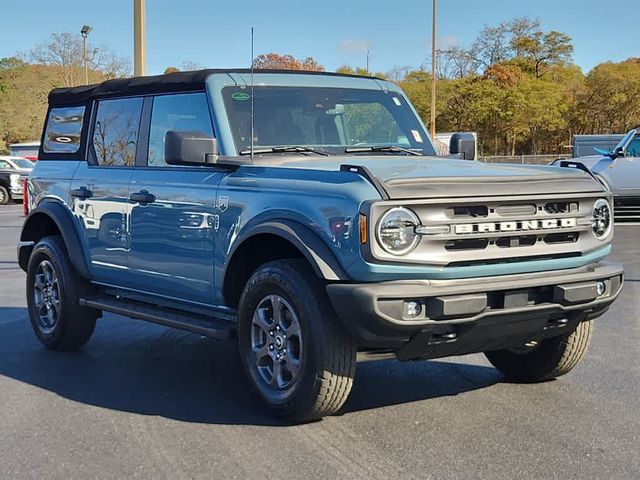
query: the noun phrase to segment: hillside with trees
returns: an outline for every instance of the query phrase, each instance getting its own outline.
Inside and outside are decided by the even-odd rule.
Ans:
[[[436,127],[438,131],[477,131],[480,155],[568,154],[572,135],[587,133],[621,133],[640,125],[640,58],[631,58],[624,62],[600,64],[586,74],[572,61],[573,47],[571,38],[562,32],[544,30],[539,21],[520,18],[493,26],[485,26],[469,47],[452,47],[438,51]],[[59,86],[84,84],[84,65],[82,55],[82,40],[79,35],[59,33],[52,35],[49,42],[37,46],[29,53],[0,60],[0,152],[4,152],[9,143],[39,139],[49,89]],[[361,67],[341,66],[337,72],[384,77],[398,83],[407,93],[426,123],[430,117],[431,73],[423,68],[396,67],[388,72],[372,73]],[[105,48],[91,49],[88,56],[90,83],[131,74],[129,63]],[[325,71],[323,65],[311,57],[299,59],[287,54],[270,53],[257,56],[253,65],[258,68]],[[167,72],[197,68],[193,62],[184,62],[180,68],[168,67]]]

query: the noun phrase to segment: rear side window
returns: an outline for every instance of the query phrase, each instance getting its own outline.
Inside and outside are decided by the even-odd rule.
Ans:
[[[166,95],[155,97],[153,103],[149,141],[148,166],[167,166],[165,159],[165,150],[164,146],[166,133],[170,130],[186,132],[198,132],[213,137],[212,125],[206,95],[202,93]]]
[[[70,107],[52,108],[49,113],[48,119],[43,141],[43,153],[77,153],[80,147],[81,134],[85,109],[84,105],[83,106]]]
[[[134,166],[143,101],[143,98],[127,98],[123,99],[105,100],[99,102],[97,111],[93,137],[93,146],[98,165],[103,166]]]

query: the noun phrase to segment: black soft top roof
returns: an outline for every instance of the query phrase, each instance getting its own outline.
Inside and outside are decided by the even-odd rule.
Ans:
[[[196,71],[178,72],[159,75],[108,80],[99,84],[59,88],[53,89],[48,96],[50,106],[80,105],[94,98],[101,98],[115,96],[126,96],[172,92],[204,90],[205,81],[209,75],[217,73],[236,73],[245,74],[250,73],[250,69],[208,69]],[[347,77],[376,78],[326,72],[281,70],[265,70],[255,69],[255,74],[275,73],[341,76]]]

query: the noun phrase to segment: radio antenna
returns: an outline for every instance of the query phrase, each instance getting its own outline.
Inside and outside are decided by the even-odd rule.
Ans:
[[[250,83],[251,98],[250,107],[250,157],[253,162],[254,154],[254,136],[255,132],[254,111],[254,49],[254,27],[251,27],[251,61],[250,76],[251,78]]]

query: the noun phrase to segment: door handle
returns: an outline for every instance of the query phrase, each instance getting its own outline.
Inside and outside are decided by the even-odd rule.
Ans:
[[[76,189],[72,189],[70,192],[71,196],[81,199],[86,199],[91,198],[92,194],[92,191],[90,190],[85,186],[82,186]]]
[[[138,203],[143,204],[153,203],[156,198],[153,194],[151,194],[146,190],[142,190],[139,192],[131,193],[129,197],[130,201]]]

